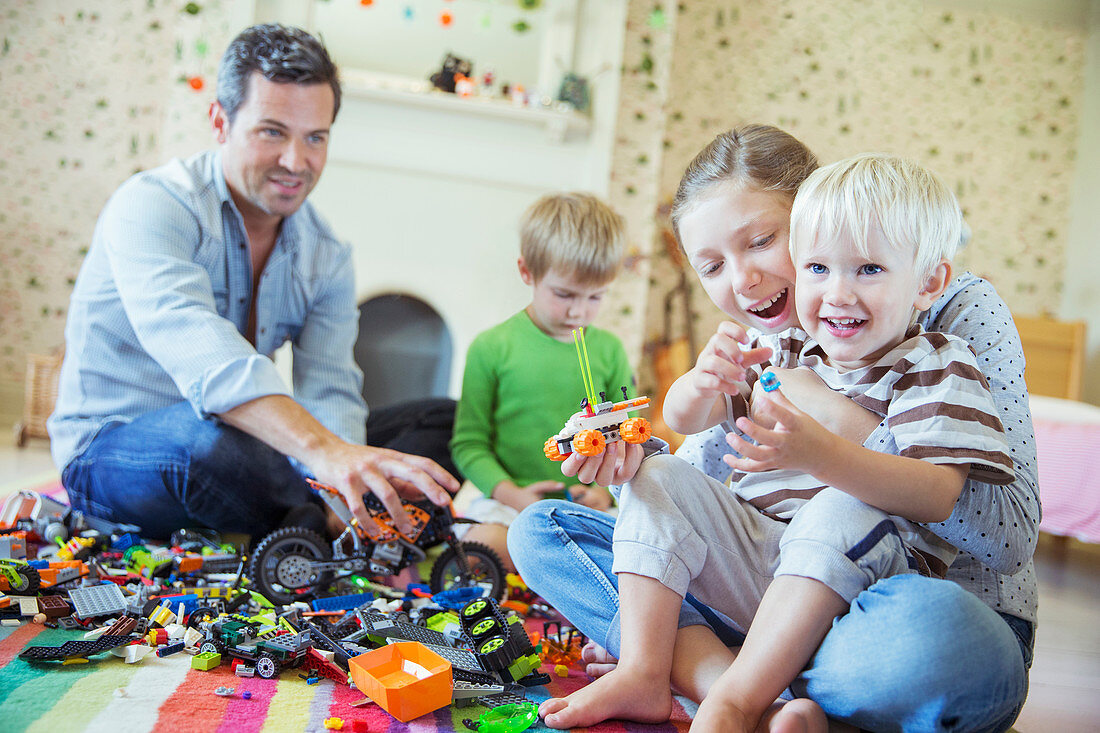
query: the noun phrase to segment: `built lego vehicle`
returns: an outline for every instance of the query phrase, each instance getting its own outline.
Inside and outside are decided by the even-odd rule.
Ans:
[[[47,590],[79,579],[89,574],[88,566],[80,560],[64,561],[0,559],[0,592],[30,595],[40,590]]]
[[[311,484],[345,525],[343,533],[330,543],[311,530],[299,527],[282,528],[269,534],[257,545],[252,557],[249,574],[257,591],[276,604],[286,604],[307,598],[341,578],[354,575],[389,576],[425,559],[427,549],[446,543],[446,548],[432,566],[429,584],[434,593],[459,587],[480,587],[491,597],[501,599],[505,587],[503,566],[495,552],[484,544],[459,541],[454,532],[454,523],[468,521],[454,518],[450,506],[440,507],[426,499],[402,502],[413,527],[410,535],[397,532],[390,514],[372,494],[365,494],[364,502],[373,524],[369,530],[360,525],[335,489],[311,480]]]
[[[260,637],[258,625],[233,618],[229,618],[204,623],[206,639],[199,644],[199,653],[214,652],[222,656],[240,659],[253,664],[257,676],[266,679],[274,678],[286,667],[299,665],[305,661],[312,644],[309,630],[298,633],[282,633],[278,635]]]
[[[0,559],[0,591],[22,595],[34,594],[40,588],[41,580],[38,571],[23,560],[13,559]]]
[[[544,454],[553,461],[564,461],[572,451],[585,456],[595,456],[603,452],[607,444],[621,439],[628,443],[643,443],[652,436],[652,429],[647,419],[640,417],[629,417],[629,412],[649,406],[649,397],[626,399],[626,388],[622,387],[624,400],[619,402],[602,401],[593,409],[587,399],[581,401],[582,409],[573,415],[558,434],[547,439],[544,445]]]
[[[629,443],[639,444],[645,442],[652,434],[650,423],[644,418],[628,416],[630,412],[649,406],[649,397],[628,398],[627,387],[621,387],[624,399],[619,402],[607,401],[605,392],[600,392],[597,402],[582,328],[573,331],[586,396],[581,402],[581,409],[569,418],[560,432],[544,442],[544,453],[552,461],[564,461],[573,451],[585,456],[596,456],[603,452],[607,444],[621,439]]]

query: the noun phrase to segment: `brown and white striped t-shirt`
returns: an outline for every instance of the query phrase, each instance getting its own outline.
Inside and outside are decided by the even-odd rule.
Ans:
[[[826,364],[824,350],[801,329],[760,335],[751,346],[769,346],[774,353],[769,361],[754,368],[747,381],[750,389],[768,365],[781,368],[809,367],[831,388],[884,418],[863,445],[869,449],[941,464],[970,465],[969,478],[993,484],[1011,484],[1015,474],[1003,430],[986,380],[978,368],[975,355],[963,340],[947,334],[927,332],[914,325],[904,341],[871,366],[843,372]],[[733,487],[739,495],[760,509],[786,519],[824,486],[811,476],[795,471],[780,470],[749,474],[733,473]]]

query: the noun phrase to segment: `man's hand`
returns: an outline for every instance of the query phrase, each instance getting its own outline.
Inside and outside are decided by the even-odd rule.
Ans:
[[[644,456],[644,450],[640,444],[627,444],[621,440],[606,445],[606,450],[595,456],[584,456],[576,452],[571,453],[561,464],[561,471],[566,476],[575,477],[583,484],[596,484],[600,486],[620,485],[632,479],[636,473]]]
[[[495,486],[491,497],[519,511],[541,499],[545,498],[546,494],[563,491],[566,487],[563,482],[548,480],[535,482],[522,488],[511,481],[502,481]]]
[[[753,411],[755,419],[741,417],[735,422],[738,428],[758,444],[754,445],[734,433],[727,434],[726,439],[729,445],[743,457],[739,458],[726,454],[722,459],[735,470],[745,472],[759,472],[777,469],[791,469],[814,475],[821,466],[834,459],[842,450],[838,444],[845,441],[827,430],[818,422],[797,408],[783,395],[781,389],[772,392],[759,394],[754,398]],[[761,423],[773,425],[767,429]]]
[[[342,496],[361,526],[368,527],[369,518],[362,497],[368,491],[376,496],[394,519],[396,527],[403,533],[411,532],[412,526],[401,504],[401,496],[411,497],[419,492],[441,507],[450,502],[450,494],[458,490],[459,482],[436,463],[428,458],[401,453],[389,449],[343,443],[326,451],[323,460],[311,466],[318,480],[335,488]]]

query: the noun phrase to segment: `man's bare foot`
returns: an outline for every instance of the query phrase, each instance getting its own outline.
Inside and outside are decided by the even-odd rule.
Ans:
[[[673,699],[667,679],[654,683],[654,677],[644,671],[618,666],[613,670],[565,698],[553,698],[543,702],[539,707],[539,713],[548,727],[562,729],[590,726],[608,719],[622,719],[647,723],[666,722],[671,715]]]
[[[585,671],[590,677],[599,678],[616,668],[618,660],[605,649],[594,641],[588,641],[581,650],[581,660],[586,663]]]
[[[829,721],[820,707],[811,700],[802,698],[789,701],[778,701],[769,708],[762,718],[756,731],[766,733],[826,733],[829,729]]]

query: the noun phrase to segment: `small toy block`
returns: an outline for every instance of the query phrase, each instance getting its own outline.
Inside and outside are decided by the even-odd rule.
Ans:
[[[21,616],[33,616],[39,612],[38,596],[14,596],[13,598],[17,601],[20,609]]]
[[[49,618],[57,618],[70,615],[72,610],[68,603],[61,597],[57,595],[47,595],[38,597],[38,606],[40,611]]]
[[[554,672],[556,676],[563,678],[568,677],[568,673],[569,671],[567,666],[563,664],[557,664],[554,668]]]
[[[133,644],[111,650],[116,656],[121,656],[126,664],[133,664],[142,660],[145,656],[154,651],[153,647],[141,644]]]
[[[32,646],[20,653],[19,658],[30,661],[53,661],[66,660],[72,657],[86,657],[128,644],[131,640],[131,636],[116,636],[104,635],[94,640],[71,640],[58,647]]]
[[[163,646],[157,649],[157,657],[164,657],[183,651],[185,645],[183,641],[173,643]]]
[[[374,600],[374,595],[370,593],[360,593],[316,599],[311,602],[312,611],[347,611],[369,603]]]
[[[324,720],[324,728],[331,730],[342,730],[344,726],[344,722],[343,719],[336,717],[331,717]]]
[[[450,662],[418,642],[399,642],[352,658],[349,662],[351,674],[357,688],[401,722],[406,722],[450,704],[453,680]]]
[[[767,371],[760,376],[759,381],[765,392],[771,392],[777,389],[782,385],[777,375],[773,372]]]
[[[191,668],[206,671],[219,667],[221,661],[221,655],[216,652],[202,652],[193,657],[191,661]]]
[[[224,686],[220,686],[215,689],[214,693],[219,696],[227,697],[232,696],[234,692],[234,688]]]
[[[126,611],[126,601],[121,590],[118,585],[111,583],[79,588],[68,591],[69,599],[75,609],[74,614],[77,618],[84,619],[110,615],[120,615]]]

